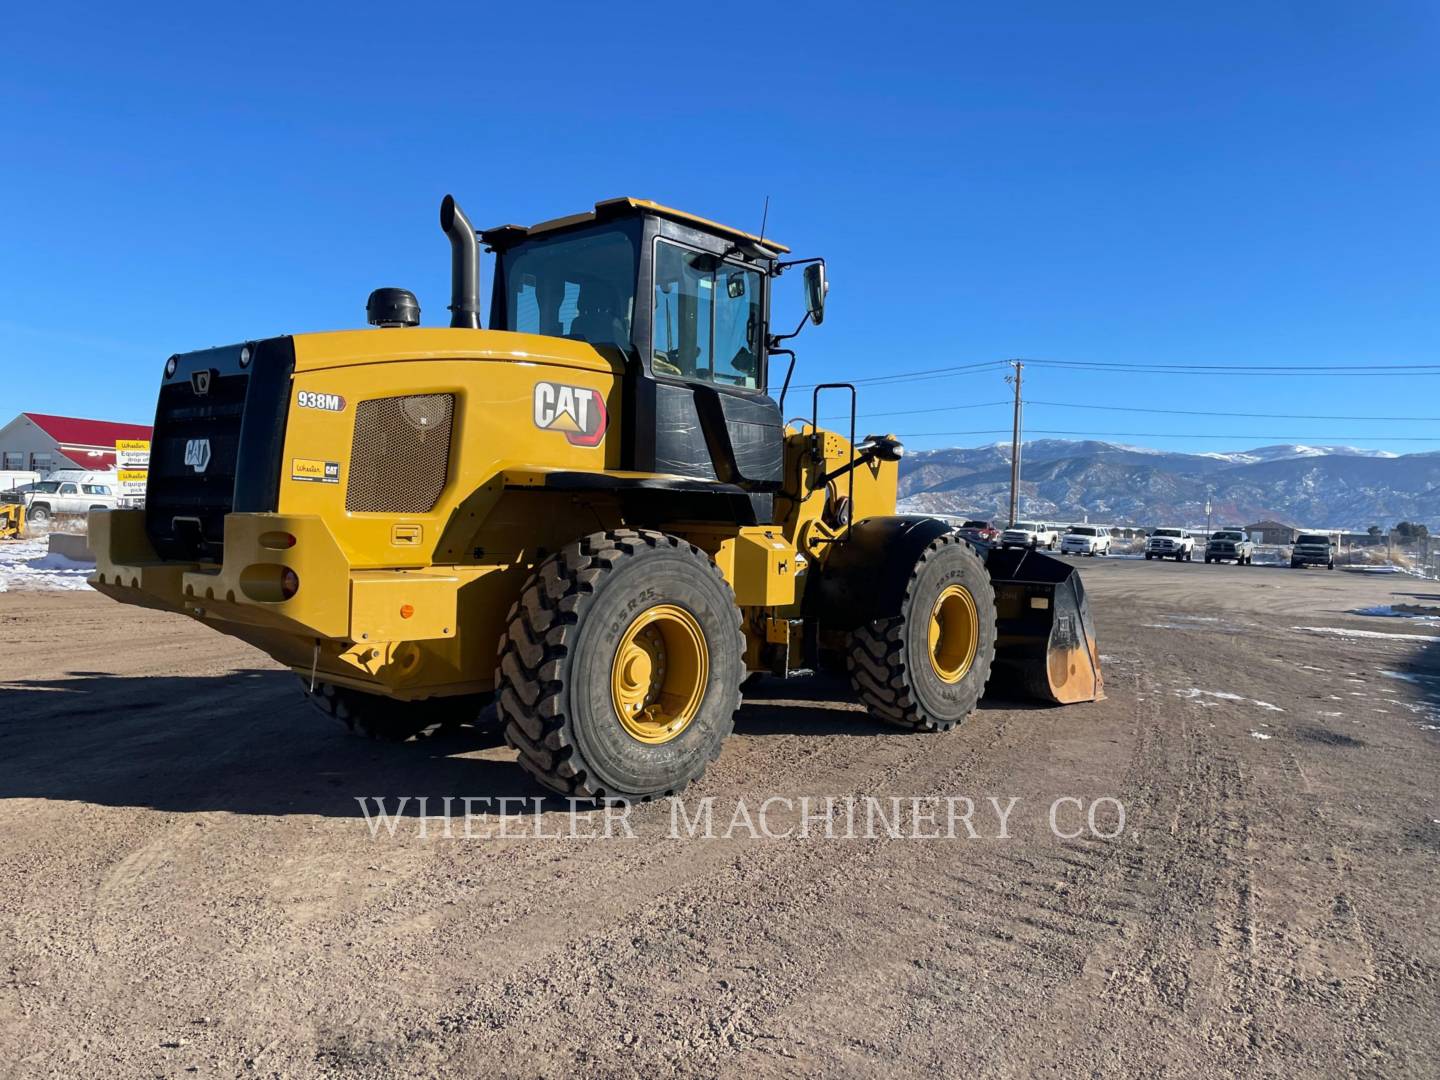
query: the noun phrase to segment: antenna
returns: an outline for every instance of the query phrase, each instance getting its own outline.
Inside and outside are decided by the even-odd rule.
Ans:
[[[764,206],[762,214],[762,222],[759,234],[759,239],[762,243],[764,239],[766,225],[768,221],[768,208],[770,197],[767,193],[764,202]]]

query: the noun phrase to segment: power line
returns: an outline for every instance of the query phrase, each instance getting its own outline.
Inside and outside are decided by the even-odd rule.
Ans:
[[[1043,360],[1027,360],[1030,364],[1073,370],[1107,371],[1130,374],[1143,373],[1192,374],[1236,373],[1258,376],[1278,375],[1304,377],[1335,375],[1348,376],[1385,376],[1440,375],[1440,364],[1315,364],[1311,365],[1245,364],[1176,364],[1125,362]]]
[[[1027,404],[1054,407],[1130,412],[1222,417],[1299,419],[1316,420],[1425,422],[1440,422],[1440,416],[1394,416],[1241,412],[1153,408],[1045,401],[1027,399]]]
[[[1009,407],[1012,403],[1009,399],[987,402],[971,403],[922,409],[908,409],[861,413],[857,413],[857,419],[899,415],[915,415],[990,407],[1003,405]],[[827,421],[847,420],[849,414],[839,414],[820,418]]]
[[[1066,435],[1111,438],[1125,437],[1144,438],[1174,438],[1193,439],[1298,441],[1307,444],[1340,442],[1346,440],[1371,441],[1382,439],[1386,441],[1440,442],[1440,436],[1417,436],[1384,434],[1320,435],[1289,435],[1238,433],[1231,434],[1160,432],[1104,432],[1029,428],[1026,433],[1033,434]],[[962,431],[906,432],[898,433],[910,438],[970,435],[1008,434],[1010,429],[976,429]]]
[[[1025,363],[1068,370],[1137,374],[1154,373],[1195,375],[1232,373],[1261,377],[1403,377],[1419,375],[1440,375],[1440,363],[1390,364],[1351,364],[1164,363],[1081,361],[1018,358]],[[944,378],[1009,365],[1013,360],[991,360],[958,365],[893,373],[851,380],[855,385],[882,385]],[[791,389],[812,389],[819,384],[791,383]]]
[[[1007,361],[992,360],[957,366],[900,373],[847,380],[854,385],[870,385],[948,377],[988,368],[996,368],[1006,365]],[[811,389],[820,384],[792,383],[790,389]]]

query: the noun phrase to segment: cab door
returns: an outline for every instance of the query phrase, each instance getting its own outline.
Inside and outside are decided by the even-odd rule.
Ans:
[[[655,384],[655,471],[741,486],[756,493],[776,490],[783,478],[783,431],[778,406],[765,392],[766,275],[758,268],[668,235],[653,239],[650,345],[650,368]]]

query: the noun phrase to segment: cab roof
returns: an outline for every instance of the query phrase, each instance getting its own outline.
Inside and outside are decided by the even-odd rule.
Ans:
[[[786,254],[791,249],[769,238],[764,238],[694,215],[659,204],[650,200],[623,197],[596,202],[594,210],[549,220],[527,227],[509,224],[482,231],[481,236],[488,247],[504,247],[530,236],[635,214],[650,214],[671,219],[729,239],[743,241],[761,249],[761,253],[772,256]]]

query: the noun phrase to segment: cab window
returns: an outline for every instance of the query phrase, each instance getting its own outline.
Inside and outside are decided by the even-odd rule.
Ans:
[[[100,484],[86,484],[81,487],[85,494],[106,496],[110,494],[109,486]]]
[[[587,341],[592,344],[630,349],[635,293],[635,245],[630,235],[622,229],[600,228],[528,241],[502,253],[503,307],[492,315],[493,328]]]
[[[656,240],[653,345],[652,365],[654,373],[751,389],[758,387],[762,322],[760,274],[705,253],[693,251],[662,240]]]
[[[63,495],[72,495],[77,494],[77,486],[73,483],[62,483],[59,488],[57,493]]]

